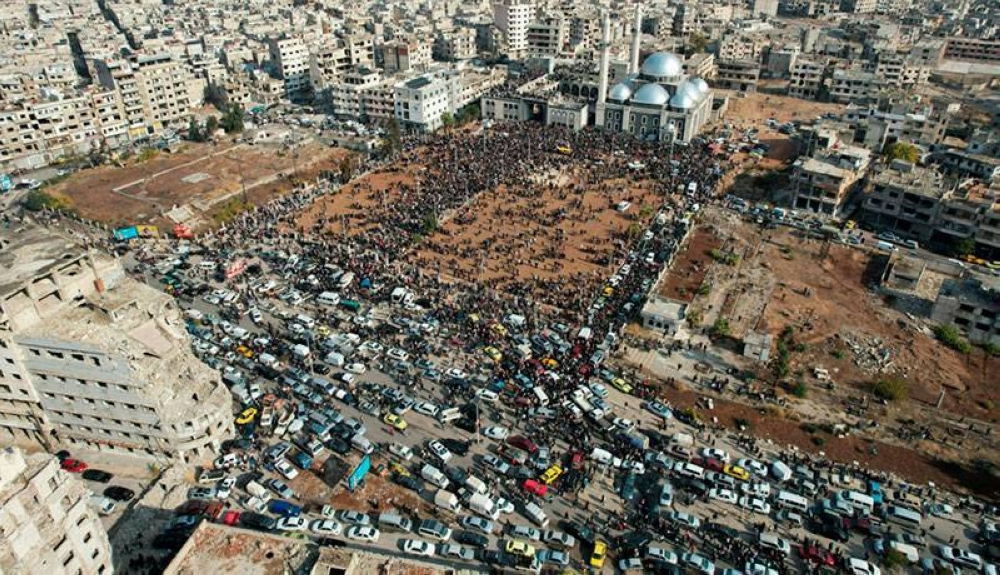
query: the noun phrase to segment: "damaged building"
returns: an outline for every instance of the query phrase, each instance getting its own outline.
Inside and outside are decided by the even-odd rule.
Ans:
[[[52,450],[58,447],[88,449],[187,461],[209,457],[232,432],[230,394],[216,373],[192,355],[182,316],[172,297],[127,277],[119,261],[109,256],[97,253],[27,220],[0,229],[0,405],[0,435],[6,442],[39,443]]]

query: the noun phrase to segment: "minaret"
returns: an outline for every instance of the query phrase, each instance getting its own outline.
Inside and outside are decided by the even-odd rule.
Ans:
[[[635,7],[634,24],[635,25],[631,48],[629,74],[637,74],[639,71],[639,63],[642,28],[642,3],[637,3]]]
[[[602,128],[604,124],[604,110],[608,89],[609,63],[609,52],[611,40],[610,35],[610,19],[607,12],[602,12],[602,36],[600,48],[599,83],[597,101],[595,107],[595,125]]]

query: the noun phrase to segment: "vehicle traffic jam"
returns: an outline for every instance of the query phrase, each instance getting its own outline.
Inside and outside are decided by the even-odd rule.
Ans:
[[[181,244],[147,244],[129,253],[131,271],[175,295],[186,315],[195,353],[220,372],[239,406],[234,415],[238,438],[226,443],[213,467],[200,470],[198,482],[156,545],[177,549],[201,518],[259,530],[316,537],[320,542],[392,549],[425,560],[511,572],[542,572],[570,567],[589,572],[748,574],[831,572],[878,575],[890,555],[925,573],[987,572],[999,552],[1000,531],[985,509],[927,486],[912,486],[877,472],[830,463],[717,428],[671,406],[650,382],[630,378],[615,366],[619,340],[688,233],[699,206],[712,201],[719,173],[711,171],[706,139],[677,149],[672,163],[662,162],[671,193],[584,310],[550,311],[518,298],[409,282],[389,266],[378,269],[282,230],[283,220],[328,190],[304,190],[239,215],[243,247],[209,239]],[[347,490],[348,475],[358,482],[355,510],[303,497],[296,491],[303,475],[327,477],[339,469],[337,491]],[[371,470],[420,502],[417,506],[364,498],[366,457]]]

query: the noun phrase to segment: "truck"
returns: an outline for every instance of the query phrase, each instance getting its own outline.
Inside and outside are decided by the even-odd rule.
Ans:
[[[439,489],[435,494],[434,501],[435,505],[443,509],[456,513],[460,510],[460,507],[458,498],[455,494],[445,490],[446,489]]]
[[[478,493],[473,493],[467,503],[468,508],[475,513],[491,520],[496,520],[499,516],[499,510],[494,501],[484,494]]]

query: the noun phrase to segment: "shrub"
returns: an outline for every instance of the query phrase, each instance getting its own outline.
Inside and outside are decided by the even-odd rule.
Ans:
[[[873,387],[873,393],[878,397],[885,400],[890,401],[902,400],[908,398],[908,385],[904,380],[897,378],[880,379]]]
[[[24,208],[30,211],[39,211],[43,209],[64,210],[70,208],[70,203],[66,198],[54,196],[39,190],[31,190],[25,197],[23,201]]]
[[[710,331],[710,335],[713,337],[725,337],[729,335],[730,331],[730,326],[727,318],[719,318],[714,323]]]
[[[969,354],[972,350],[971,344],[959,334],[955,327],[950,325],[939,325],[934,328],[935,337],[948,347],[963,354]]]
[[[811,440],[813,444],[814,444],[819,447],[823,447],[825,445],[825,441],[824,437],[814,436]]]
[[[883,565],[889,570],[898,569],[902,569],[908,566],[909,562],[905,555],[896,549],[889,549],[883,559]]]
[[[808,392],[808,388],[805,383],[799,382],[793,387],[792,391],[793,395],[799,398],[805,398]]]
[[[833,357],[839,360],[844,358],[845,354],[843,350],[834,350],[831,354]]]

